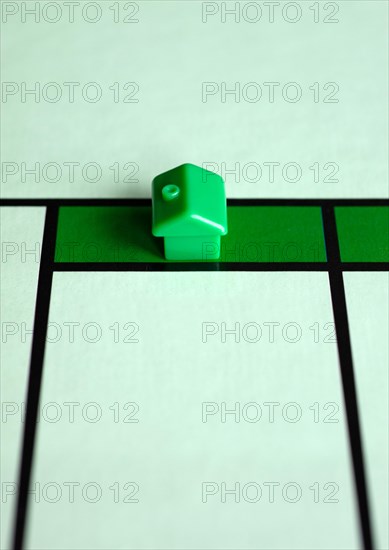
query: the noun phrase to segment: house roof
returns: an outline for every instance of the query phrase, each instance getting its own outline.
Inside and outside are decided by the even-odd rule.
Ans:
[[[153,223],[153,235],[158,236],[189,236],[222,235],[227,233],[227,218],[226,199],[223,179],[219,175],[192,164],[184,164],[159,175],[152,181]]]

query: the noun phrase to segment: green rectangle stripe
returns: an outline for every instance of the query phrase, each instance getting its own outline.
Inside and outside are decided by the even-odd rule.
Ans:
[[[60,207],[55,262],[165,262],[163,254],[163,239],[153,237],[151,233],[151,206],[68,206]],[[219,261],[226,262],[325,262],[326,258],[321,212],[320,207],[296,206],[229,206],[228,211],[228,234],[221,239],[221,257]]]
[[[376,206],[372,207],[362,206],[347,206],[343,207],[336,207],[335,212],[341,258],[341,262],[389,262],[389,207],[383,206]]]

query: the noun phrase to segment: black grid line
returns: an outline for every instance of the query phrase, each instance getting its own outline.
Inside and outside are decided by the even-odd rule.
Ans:
[[[372,532],[362,445],[358,405],[353,364],[348,316],[343,277],[342,273],[338,268],[340,261],[340,254],[335,215],[333,206],[324,206],[322,210],[323,226],[326,245],[329,279],[333,313],[337,338],[338,355],[348,427],[349,440],[353,465],[355,486],[357,491],[361,534],[365,550],[371,550],[373,546],[373,536]]]
[[[23,443],[20,468],[14,532],[13,545],[14,550],[19,550],[23,548],[28,502],[28,493],[31,475],[40,394],[49,311],[53,273],[53,263],[58,215],[58,210],[57,206],[47,207],[43,236],[41,260],[39,272],[34,322],[27,396],[26,418],[24,426]]]
[[[285,199],[265,198],[231,198],[227,200],[227,206],[320,206],[389,206],[389,199],[383,198],[333,199],[295,199],[289,198]],[[55,206],[59,207],[64,206],[152,206],[151,198],[46,198],[36,198],[32,199],[26,198],[2,198],[0,201],[0,206]]]

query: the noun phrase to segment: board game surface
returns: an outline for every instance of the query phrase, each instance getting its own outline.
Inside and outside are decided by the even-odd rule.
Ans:
[[[70,23],[64,2],[4,2],[2,8],[2,74],[1,325],[1,550],[314,550],[389,549],[388,461],[389,207],[387,176],[387,2],[361,1],[275,3],[272,21],[265,2],[114,2],[106,1],[77,5]],[[162,240],[151,236],[151,181],[154,176],[186,161],[219,173],[226,180],[228,234],[222,238],[220,259],[177,262],[164,259]],[[87,100],[76,92],[92,81],[103,91],[100,100]],[[252,98],[253,83],[258,82],[264,95],[256,103]],[[283,97],[299,87],[303,90],[301,102]],[[67,83],[76,82],[74,101],[66,100]],[[32,100],[23,87],[39,85]],[[59,101],[50,100],[58,85],[63,95]],[[274,101],[265,96],[273,82]],[[232,99],[227,90],[239,82]]]

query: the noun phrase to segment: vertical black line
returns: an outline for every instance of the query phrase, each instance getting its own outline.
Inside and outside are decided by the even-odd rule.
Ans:
[[[28,385],[26,415],[24,428],[22,452],[19,476],[18,492],[13,541],[13,550],[22,550],[25,533],[29,487],[31,475],[38,409],[44,357],[53,273],[53,268],[58,212],[58,206],[48,206],[46,212],[38,281],[31,353]]]
[[[336,331],[338,352],[346,411],[350,444],[352,456],[355,483],[357,492],[361,533],[365,550],[373,550],[373,537],[371,524],[362,443],[354,372],[352,356],[350,335],[343,276],[340,263],[341,262],[334,207],[329,205],[322,207],[323,225],[327,251],[327,259],[329,266],[329,278],[334,319]]]

